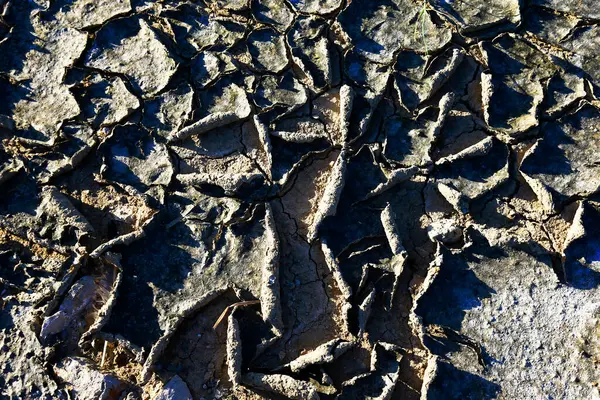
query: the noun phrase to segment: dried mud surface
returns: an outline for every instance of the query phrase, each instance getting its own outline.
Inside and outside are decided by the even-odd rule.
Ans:
[[[600,4],[595,0],[186,0],[0,0],[0,399],[378,399],[600,399]]]

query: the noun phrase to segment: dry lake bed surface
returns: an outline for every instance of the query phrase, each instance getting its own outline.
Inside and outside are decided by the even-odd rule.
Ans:
[[[206,400],[211,399],[385,400],[484,399],[600,399],[600,2],[591,0],[0,0],[0,399]]]

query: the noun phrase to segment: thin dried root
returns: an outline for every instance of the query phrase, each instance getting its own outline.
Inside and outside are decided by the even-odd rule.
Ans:
[[[107,341],[104,341],[103,351],[100,366],[100,368],[102,368],[104,364],[106,355],[107,347]]]
[[[223,319],[228,315],[229,311],[237,307],[253,305],[256,304],[260,304],[260,300],[251,300],[247,301],[244,301],[235,303],[230,305],[225,308],[213,326],[213,330],[216,329]]]

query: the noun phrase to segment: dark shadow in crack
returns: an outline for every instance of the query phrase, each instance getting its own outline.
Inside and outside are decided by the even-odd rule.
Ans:
[[[22,213],[32,217],[36,215],[36,210],[40,202],[39,191],[35,181],[23,171],[2,184],[2,189],[0,192],[0,227],[10,227],[14,234],[21,234],[13,231],[19,226],[9,226],[10,222],[10,217]]]
[[[483,300],[491,297],[496,291],[480,280],[469,263],[479,263],[481,256],[489,258],[497,258],[502,255],[496,250],[488,246],[476,246],[481,250],[476,253],[472,250],[473,246],[460,255],[456,255],[446,248],[441,247],[442,263],[439,273],[430,287],[420,300],[415,311],[417,315],[422,316],[424,325],[438,325],[448,327],[455,331],[460,331],[462,323],[467,311],[481,306]]]
[[[143,192],[148,190],[149,186],[156,182],[160,182],[165,169],[170,167],[171,160],[167,151],[159,145],[153,134],[138,125],[132,124],[114,126],[110,137],[103,142],[98,151],[103,157],[106,168],[102,173],[105,178],[112,181],[130,185]],[[163,158],[161,163],[157,162],[158,157]],[[149,175],[149,171],[155,172]]]
[[[183,288],[183,283],[189,272],[197,261],[183,248],[186,241],[194,236],[192,232],[186,224],[178,224],[170,230],[164,228],[166,221],[174,220],[173,214],[170,219],[164,215],[159,221],[154,221],[147,229],[148,235],[144,238],[131,244],[122,258],[123,278],[116,304],[113,310],[105,331],[120,334],[137,345],[150,348],[163,333],[158,324],[159,315],[155,304],[156,290],[172,294]]]
[[[566,283],[580,290],[588,290],[596,288],[600,285],[600,272],[593,270],[582,263],[578,260],[569,258],[565,264]],[[596,263],[600,263],[600,254],[597,254],[595,260]]]
[[[370,191],[386,181],[385,175],[377,164],[368,146],[363,146],[354,156],[349,159],[346,171],[345,181],[335,215],[327,217],[323,222],[321,232],[322,239],[328,243],[336,256],[353,244],[369,237],[384,236],[384,232],[380,220],[380,213],[383,208],[378,205],[372,207],[372,202],[362,202]]]
[[[493,42],[482,42],[482,47],[487,54],[487,66],[494,74],[503,75],[513,75],[522,73],[527,66],[521,61],[511,56],[510,50],[506,50],[515,47],[515,41],[520,40],[508,35],[500,37]]]
[[[116,304],[112,312],[108,323],[103,330],[109,333],[119,334],[136,345],[149,349],[163,333],[158,324],[158,313],[153,304],[154,297],[150,286],[139,277],[126,272],[124,274]]]
[[[270,138],[273,149],[272,154],[273,158],[272,173],[273,180],[280,180],[288,173],[289,173],[296,164],[301,161],[303,157],[312,152],[321,152],[331,147],[328,141],[324,139],[319,139],[306,143],[296,143],[288,142],[277,137],[271,136]]]
[[[437,375],[429,385],[426,398],[429,400],[483,400],[494,399],[498,397],[501,391],[501,387],[497,384],[489,381],[480,376],[459,369],[449,363],[442,361],[438,361],[437,368]]]
[[[576,93],[572,88],[568,86],[566,81],[559,75],[555,75],[550,78],[548,85],[548,91],[553,95],[546,95],[542,103],[542,110],[548,110],[554,107],[559,107],[559,99],[563,99],[568,96]]]
[[[584,206],[584,211],[582,215],[582,224],[585,230],[585,235],[577,239],[570,243],[565,251],[565,261],[564,265],[567,284],[579,289],[586,290],[597,288],[600,284],[600,204],[586,203]]]
[[[566,133],[559,123],[554,122],[547,124],[543,127],[544,137],[538,142],[537,147],[523,162],[520,168],[523,173],[530,175],[542,174],[547,175],[567,175],[574,172],[571,166],[571,161],[566,157],[565,152],[561,149],[566,145],[571,145],[575,143]]]
[[[34,28],[31,22],[31,14],[41,9],[32,1],[19,1],[10,3],[5,11],[4,20],[12,28],[6,40],[0,42],[0,54],[4,54],[0,59],[0,71],[6,73],[13,71],[22,71],[28,53],[32,51],[43,53],[48,53],[45,49],[35,43],[39,39],[34,33]]]
[[[460,159],[452,163],[440,166],[435,172],[436,179],[452,179],[463,178],[471,182],[484,184],[490,180],[493,176],[506,166],[509,154],[506,145],[495,139],[491,150],[484,155]]]
[[[445,359],[448,355],[459,352],[467,347],[477,356],[480,365],[485,368],[493,364],[503,364],[503,361],[497,359],[491,356],[484,347],[474,342],[467,337],[451,330],[445,327],[436,327],[423,336],[423,344],[432,353],[440,356]]]
[[[494,88],[489,103],[494,106],[488,107],[489,117],[489,124],[496,128],[500,128],[511,129],[509,121],[520,117],[528,112],[532,108],[534,98],[528,94],[514,89],[520,87],[518,82],[511,82],[510,76],[492,76],[492,83]]]

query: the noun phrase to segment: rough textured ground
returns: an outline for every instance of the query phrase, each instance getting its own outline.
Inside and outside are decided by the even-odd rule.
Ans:
[[[0,0],[0,398],[13,399],[492,399],[600,399],[600,4],[595,0],[188,0]]]

